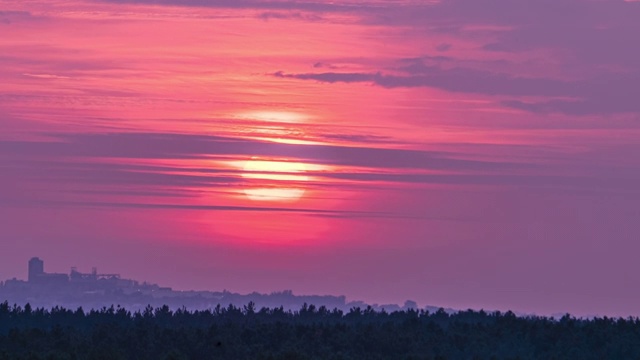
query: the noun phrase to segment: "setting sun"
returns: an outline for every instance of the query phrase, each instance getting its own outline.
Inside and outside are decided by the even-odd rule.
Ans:
[[[302,197],[305,191],[304,187],[302,183],[309,180],[308,176],[304,175],[306,168],[304,164],[299,162],[291,162],[283,160],[270,160],[257,157],[253,157],[244,164],[242,177],[246,179],[252,179],[260,181],[256,184],[249,184],[243,190],[247,197],[252,200],[259,201],[295,201]]]
[[[268,122],[295,123],[301,123],[309,119],[309,116],[304,114],[294,112],[284,111],[256,111],[243,113],[236,116],[238,118],[243,119],[256,120]]]

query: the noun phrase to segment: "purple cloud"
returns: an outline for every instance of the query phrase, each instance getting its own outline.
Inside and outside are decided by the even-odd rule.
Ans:
[[[396,69],[407,73],[407,75],[387,75],[380,72],[374,73],[346,73],[334,72],[289,74],[279,71],[271,75],[275,77],[304,80],[312,80],[328,83],[358,83],[365,82],[391,89],[396,88],[430,87],[453,92],[477,94],[492,96],[562,98],[547,101],[531,103],[520,101],[508,100],[502,101],[503,105],[532,112],[556,112],[574,115],[593,115],[640,112],[640,107],[637,95],[640,91],[640,72],[636,74],[602,76],[597,78],[571,81],[566,81],[547,78],[525,77],[468,68],[458,68],[446,69],[439,66],[425,65],[420,59]]]
[[[16,21],[31,20],[35,18],[31,13],[24,11],[0,11],[0,25],[4,24],[8,25]]]
[[[108,134],[50,134],[59,141],[43,142],[21,141],[0,141],[0,151],[19,156],[97,157],[112,158],[174,159],[205,158],[211,155],[237,155],[252,156],[256,155],[280,157],[294,157],[320,163],[342,165],[401,169],[459,169],[480,170],[522,168],[523,164],[503,162],[499,163],[483,161],[457,159],[444,152],[401,149],[388,149],[362,146],[310,145],[285,144],[238,138],[217,136],[159,133],[112,133]]]

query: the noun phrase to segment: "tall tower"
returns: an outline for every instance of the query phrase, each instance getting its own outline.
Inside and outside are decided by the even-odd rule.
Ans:
[[[28,271],[28,280],[29,282],[33,282],[37,281],[38,276],[44,274],[44,262],[40,259],[38,257],[34,257],[29,260]]]

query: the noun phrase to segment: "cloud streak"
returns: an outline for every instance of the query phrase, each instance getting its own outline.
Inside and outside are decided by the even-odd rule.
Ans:
[[[12,153],[16,156],[98,157],[111,158],[178,159],[205,159],[209,156],[224,155],[265,156],[302,159],[325,164],[401,169],[424,169],[489,170],[523,168],[523,164],[505,162],[499,163],[477,160],[456,159],[446,153],[433,151],[330,145],[308,145],[286,144],[221,136],[162,133],[112,133],[108,134],[49,134],[58,141],[39,142],[27,141],[0,141],[0,150]]]
[[[468,186],[547,188],[598,191],[635,192],[640,173],[593,164],[589,169],[531,162],[468,160],[460,159],[484,147],[467,147],[464,152],[429,151],[329,145],[309,145],[281,144],[229,137],[162,133],[114,133],[110,134],[55,134],[56,141],[0,141],[0,153],[8,153],[11,148],[11,158],[0,157],[0,165],[6,174],[0,184],[2,190],[12,189],[11,184],[46,184],[50,188],[78,194],[110,194],[128,196],[153,196],[166,191],[167,196],[187,198],[193,196],[195,190],[230,194],[240,192],[245,186],[260,185],[260,180],[242,178],[243,169],[195,166],[190,162],[217,159],[248,159],[256,154],[312,163],[341,167],[339,171],[309,171],[310,181],[299,182],[291,181],[289,185],[321,190],[354,189],[375,186],[388,189],[402,188],[408,185],[427,186],[440,185],[462,187]],[[184,165],[160,165],[155,162],[161,159],[172,159]],[[146,164],[132,164],[129,160],[142,161]],[[7,192],[4,198],[12,198],[11,192]],[[563,161],[572,163],[572,157]]]
[[[373,73],[346,73],[334,72],[312,73],[296,73],[290,74],[279,71],[272,74],[274,77],[287,79],[312,80],[324,83],[369,83],[389,89],[425,87],[438,89],[456,93],[478,94],[490,96],[563,98],[537,102],[528,102],[517,100],[503,100],[502,104],[509,107],[539,113],[551,113],[556,112],[574,115],[595,115],[640,112],[640,103],[636,94],[640,93],[640,74],[618,75],[601,78],[572,81],[566,81],[547,78],[524,77],[466,68],[444,69],[438,66],[426,66],[420,62],[404,68],[408,75],[388,75],[381,72]]]

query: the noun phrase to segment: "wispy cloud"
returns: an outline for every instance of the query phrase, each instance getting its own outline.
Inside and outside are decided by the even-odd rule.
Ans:
[[[322,21],[323,19],[320,15],[306,13],[287,11],[266,11],[268,12],[263,12],[258,15],[258,18],[268,21],[274,19],[292,19],[306,21]]]
[[[325,83],[371,83],[388,89],[401,88],[429,87],[457,93],[479,94],[488,96],[560,98],[551,100],[535,101],[505,100],[501,103],[506,106],[533,112],[555,112],[573,115],[593,115],[623,113],[635,113],[640,111],[640,103],[635,95],[640,92],[640,72],[629,74],[611,74],[596,78],[571,81],[540,77],[527,77],[467,68],[454,68],[448,69],[437,66],[428,66],[420,61],[397,68],[408,75],[395,75],[381,73],[346,73],[342,72],[296,73],[290,74],[279,71],[271,75],[276,77],[303,80],[313,80]]]
[[[49,134],[58,141],[43,142],[21,141],[0,141],[0,150],[10,152],[16,156],[40,156],[126,158],[161,159],[205,159],[213,155],[238,155],[253,156],[257,155],[308,160],[317,163],[340,165],[401,169],[478,170],[506,169],[521,168],[526,165],[507,162],[496,163],[487,161],[458,159],[445,152],[386,148],[330,145],[309,145],[287,144],[229,137],[164,133],[112,133],[108,134]]]
[[[335,72],[315,73],[287,74],[281,71],[274,73],[275,77],[305,80],[313,80],[330,83],[342,82],[346,83],[369,82],[389,89],[398,88],[429,87],[455,92],[491,95],[536,96],[563,96],[581,91],[580,84],[542,78],[528,78],[464,68],[444,69],[436,66],[430,67],[423,66],[419,73],[405,76],[391,75],[386,75],[380,72],[376,73],[339,73]]]
[[[34,20],[33,16],[30,12],[24,11],[12,11],[0,10],[0,25],[7,25],[11,24],[16,21]]]
[[[252,0],[103,0],[104,2],[120,4],[144,4],[155,5],[178,6],[201,7],[221,8],[242,9],[293,10],[299,10],[319,12],[332,12],[355,11],[373,7],[373,4],[362,3],[347,1],[341,3],[320,1],[286,1]]]
[[[218,159],[247,159],[256,155],[341,167],[340,171],[308,171],[313,180],[292,185],[321,189],[350,189],[359,184],[381,184],[390,188],[409,184],[429,186],[434,185],[579,189],[593,191],[635,191],[640,173],[612,167],[598,161],[586,168],[575,167],[576,158],[556,158],[556,164],[527,160],[478,160],[472,155],[480,150],[487,150],[485,146],[451,146],[452,151],[428,151],[331,145],[311,145],[283,144],[227,137],[182,134],[130,133],[107,134],[50,134],[56,141],[0,141],[0,151],[12,154],[11,158],[0,158],[0,166],[4,169],[5,178],[0,189],[7,190],[10,183],[46,183],[49,187],[59,189],[61,185],[77,187],[66,191],[82,193],[120,192],[124,195],[146,196],[142,192],[166,192],[178,197],[191,197],[194,190],[232,193],[252,183],[252,179],[242,178],[243,169],[195,166],[190,161],[208,161]],[[170,159],[181,162],[181,166],[157,164],[157,159]],[[535,150],[542,153],[542,149],[521,149],[528,152]],[[504,145],[498,153],[511,147]],[[511,151],[516,152],[518,146],[514,145]]]

